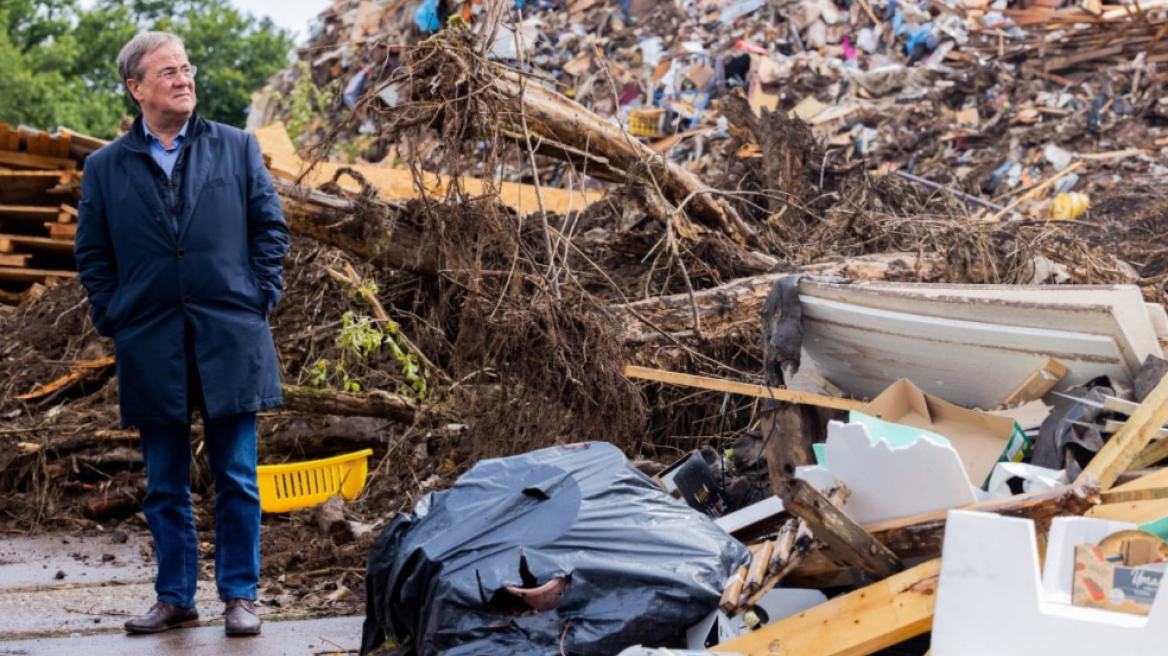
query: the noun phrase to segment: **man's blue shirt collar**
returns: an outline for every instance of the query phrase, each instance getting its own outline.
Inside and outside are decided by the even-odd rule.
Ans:
[[[190,119],[188,119],[177,134],[170,151],[180,146],[185,139],[190,122]],[[157,142],[160,147],[162,142],[152,133],[147,125],[145,120],[142,120],[142,126],[149,145]]]

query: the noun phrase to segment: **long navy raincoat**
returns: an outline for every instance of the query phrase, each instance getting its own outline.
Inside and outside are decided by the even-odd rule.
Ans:
[[[282,295],[281,262],[288,249],[288,231],[278,199],[254,138],[241,130],[200,119],[196,113],[188,126],[180,213],[170,217],[160,195],[140,116],[127,134],[90,156],[85,164],[75,253],[80,279],[88,291],[93,323],[100,334],[115,338],[121,415],[124,426],[153,426],[188,422],[188,361],[184,345],[187,330],[193,330],[193,349],[208,416],[216,418],[272,407],[282,402],[278,362],[266,314]]]

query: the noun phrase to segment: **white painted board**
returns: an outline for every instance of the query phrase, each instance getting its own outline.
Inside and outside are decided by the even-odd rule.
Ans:
[[[860,398],[874,398],[895,381],[906,377],[926,392],[965,407],[994,408],[1052,356],[1067,366],[1070,371],[1056,389],[1063,390],[1104,374],[1125,382],[1133,379],[1123,356],[1112,337],[1059,330],[1031,328],[938,318],[874,309],[801,295],[803,314],[804,348],[826,380]]]
[[[850,490],[851,494],[844,506],[845,512],[861,525],[969,505],[978,501],[959,454],[952,446],[936,442],[924,435],[910,446],[897,448],[880,439],[873,440],[865,426],[858,423],[846,424],[832,420],[828,426],[826,449],[827,470]]]

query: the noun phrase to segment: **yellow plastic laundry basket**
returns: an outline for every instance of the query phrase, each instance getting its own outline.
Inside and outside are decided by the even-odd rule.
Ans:
[[[658,107],[653,109],[635,109],[630,111],[628,131],[635,137],[658,138],[664,136],[662,125],[666,110]]]
[[[262,465],[257,467],[258,484],[262,511],[270,513],[282,513],[321,504],[331,496],[339,493],[346,501],[356,498],[364,488],[368,471],[367,457],[373,454],[372,448],[361,451],[321,460],[273,465]]]

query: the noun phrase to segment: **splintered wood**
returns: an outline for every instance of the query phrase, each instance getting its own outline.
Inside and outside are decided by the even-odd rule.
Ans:
[[[1161,428],[1168,420],[1168,376],[1165,376],[1132,414],[1125,424],[1104,446],[1081,473],[1076,482],[1097,481],[1105,490],[1113,486],[1120,475],[1130,468],[1140,469],[1168,456],[1168,443],[1164,440],[1152,443],[1153,438],[1159,434]]]
[[[811,609],[763,627],[758,630],[712,648],[713,652],[737,653],[746,656],[862,656],[871,654],[927,632],[932,626],[941,561],[935,559],[876,583],[833,599]]]

